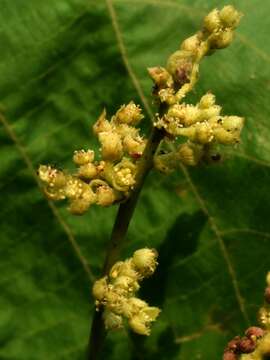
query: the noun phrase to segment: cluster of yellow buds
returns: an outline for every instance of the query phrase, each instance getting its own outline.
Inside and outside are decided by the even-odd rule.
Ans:
[[[94,298],[96,299],[96,306],[97,312],[102,305],[104,308],[103,317],[106,329],[119,329],[123,327],[123,319],[126,318],[131,329],[135,332],[142,335],[150,335],[150,327],[152,322],[155,321],[160,312],[159,308],[150,306],[144,301],[135,296],[140,287],[139,283],[143,278],[151,276],[155,271],[157,264],[157,251],[154,249],[145,248],[135,251],[132,257],[124,261],[119,261],[114,264],[110,271],[108,276],[103,277],[95,282],[92,290]]]
[[[149,74],[153,80],[155,85],[154,90],[154,95],[156,95],[160,102],[164,102],[170,105],[177,103],[185,97],[188,92],[192,90],[197,80],[199,71],[199,64],[205,55],[211,55],[215,50],[224,48],[230,45],[234,36],[234,31],[238,24],[242,16],[233,6],[229,5],[219,11],[216,9],[211,12],[205,17],[202,29],[192,36],[183,41],[179,49],[169,57],[166,68],[160,67],[153,67],[148,69]]]
[[[75,151],[73,157],[73,161],[77,167],[77,172],[71,174],[66,171],[61,171],[50,166],[42,165],[39,167],[38,174],[41,180],[45,185],[45,193],[50,200],[59,200],[68,199],[70,204],[69,209],[71,213],[79,215],[85,213],[92,204],[96,204],[102,206],[108,206],[126,199],[134,187],[136,182],[137,162],[142,155],[147,141],[139,135],[139,130],[135,127],[143,118],[140,107],[131,102],[127,105],[123,105],[109,121],[106,118],[106,111],[104,110],[93,127],[93,131],[98,138],[101,145],[101,160],[95,161],[95,154],[93,150],[83,150]]]
[[[184,164],[193,166],[198,164],[200,160],[204,157],[210,146],[218,144],[226,145],[239,143],[241,131],[244,123],[244,119],[237,116],[221,116],[221,107],[215,104],[215,95],[208,93],[201,98],[198,104],[192,105],[183,103],[170,106],[166,114],[161,118],[156,120],[155,127],[166,129],[166,132],[174,138],[181,136],[188,139],[186,143],[180,145],[176,150],[165,155],[157,155],[155,160],[156,166],[160,171],[163,166],[164,162],[168,164],[168,159],[170,159],[169,163],[177,165],[177,162],[180,161]]]
[[[263,306],[260,310],[258,316],[261,327],[253,326],[248,328],[245,333],[245,337],[236,336],[233,340],[229,341],[224,351],[223,360],[265,360],[269,358],[270,354],[270,271],[266,278],[267,285],[264,296],[265,298],[265,302]]]
[[[149,73],[155,84],[154,93],[159,103],[164,103],[166,111],[161,116],[157,116],[154,126],[160,129],[164,129],[170,139],[174,140],[180,137],[187,138],[187,142],[180,145],[175,151],[161,155],[157,154],[155,161],[156,167],[162,171],[171,169],[180,161],[185,164],[193,166],[198,164],[203,159],[207,157],[210,147],[216,144],[228,145],[239,143],[244,119],[237,116],[221,116],[222,107],[216,104],[214,95],[210,93],[205,94],[195,106],[181,101],[193,88],[198,78],[200,62],[204,56],[210,55],[216,50],[227,46],[233,41],[234,30],[240,21],[241,15],[233,6],[226,6],[220,10],[215,9],[205,17],[202,30],[182,42],[180,48],[169,57],[166,68],[158,67],[148,68]]]

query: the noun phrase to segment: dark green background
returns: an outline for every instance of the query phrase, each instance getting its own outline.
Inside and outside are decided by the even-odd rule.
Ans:
[[[61,167],[72,168],[71,157],[74,149],[98,147],[89,128],[105,105],[112,115],[121,104],[133,99],[144,107],[147,122],[151,111],[155,112],[150,95],[151,83],[145,67],[164,64],[168,55],[176,49],[182,40],[199,29],[203,17],[211,8],[228,3],[211,0],[0,0],[0,104],[6,116],[1,119],[0,136],[1,145],[0,178],[1,223],[0,244],[0,360],[83,360],[89,330],[89,318],[93,309],[90,287],[94,278],[99,275],[116,209],[94,207],[83,217],[71,217],[63,203],[49,204],[40,191],[35,172],[40,163],[54,163]],[[266,272],[269,268],[270,229],[269,210],[270,155],[269,98],[270,83],[269,72],[270,52],[269,48],[270,2],[260,0],[231,1],[245,14],[231,48],[216,53],[202,63],[200,81],[192,98],[196,100],[209,89],[216,94],[218,103],[223,104],[225,113],[246,117],[242,145],[226,150],[224,161],[219,165],[180,170],[169,178],[153,173],[148,179],[132,222],[123,256],[130,256],[133,250],[143,246],[155,246],[160,252],[160,265],[156,274],[143,285],[142,296],[152,304],[162,307],[161,316],[154,326],[151,337],[144,339],[122,331],[109,335],[104,360],[129,360],[142,359],[219,360],[226,341],[256,321],[256,312],[261,302]],[[82,255],[90,270],[82,262]]]

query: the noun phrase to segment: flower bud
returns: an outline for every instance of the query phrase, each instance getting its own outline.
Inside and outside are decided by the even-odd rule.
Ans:
[[[155,321],[161,310],[155,307],[148,307],[148,306],[144,308],[136,315],[132,316],[129,320],[129,324],[133,331],[141,335],[150,335],[150,326],[151,322]]]
[[[150,76],[157,86],[160,88],[164,87],[169,86],[172,81],[171,75],[170,74],[165,68],[161,67],[152,67],[147,69]]]
[[[149,276],[154,272],[157,265],[157,257],[158,255],[156,250],[154,249],[144,248],[134,252],[132,259],[134,264],[138,271],[139,272],[144,276]]]
[[[242,14],[237,11],[232,5],[229,5],[222,8],[219,13],[220,19],[224,27],[235,28],[236,28],[239,23],[242,16]]]
[[[122,142],[120,136],[115,132],[111,131],[109,132],[103,132],[99,133],[98,137],[102,147],[102,158],[105,160],[114,161],[119,160],[122,158],[123,154],[123,149]]]
[[[167,68],[169,72],[173,77],[173,78],[177,85],[181,87],[185,83],[189,82],[193,66],[194,57],[192,53],[189,51],[182,50],[178,50],[169,57],[167,64]]]
[[[149,336],[150,334],[150,329],[147,325],[147,322],[142,317],[138,315],[135,315],[129,319],[129,325],[134,332],[140,335],[144,335]]]
[[[139,285],[137,281],[132,278],[129,277],[124,275],[120,275],[122,276],[117,277],[114,282],[113,285],[117,288],[121,289],[127,292],[133,292],[138,290],[139,289]]]
[[[262,328],[253,326],[251,327],[250,327],[246,330],[245,335],[249,338],[256,338],[254,339],[261,338],[263,335],[264,337],[265,332]]]
[[[105,207],[112,205],[116,200],[116,196],[114,190],[108,185],[102,185],[98,187],[96,191],[97,199],[97,205],[99,205]]]
[[[84,165],[79,166],[78,175],[81,179],[82,178],[86,180],[89,180],[97,176],[98,171],[97,170],[96,166],[92,163],[88,163]]]
[[[250,353],[254,351],[256,347],[256,341],[255,343],[252,339],[245,337],[243,338],[242,338],[239,344],[239,348],[240,352],[246,354]]]
[[[179,158],[180,160],[184,165],[193,166],[197,165],[202,157],[203,153],[203,150],[201,146],[196,144],[189,143],[185,143],[185,144],[180,145],[178,151]]]
[[[219,127],[214,129],[213,128],[213,132],[215,140],[219,143],[224,145],[237,143],[239,140],[239,138],[236,134],[224,129],[225,128]]]
[[[210,48],[213,49],[222,49],[228,47],[232,42],[234,38],[234,31],[231,29],[227,29],[210,39]]]
[[[258,316],[260,324],[268,329],[270,328],[270,312],[269,307],[264,307],[260,308]]]
[[[207,109],[213,106],[214,104],[215,106],[215,97],[212,93],[208,93],[204,95],[200,100],[199,104],[198,104],[200,109]]]
[[[236,116],[224,116],[222,119],[222,126],[225,130],[237,132],[241,130],[244,124],[244,119],[240,117]]]
[[[132,279],[136,280],[140,277],[139,276],[138,272],[134,269],[133,263],[130,259],[128,260],[124,261],[126,262],[120,261],[116,262],[111,269],[110,273],[110,277],[113,279],[114,279],[119,276],[127,276]]]
[[[188,52],[196,53],[196,52],[200,45],[200,40],[197,34],[194,35],[184,40],[181,45],[181,50],[190,51]]]
[[[93,286],[92,291],[93,297],[99,301],[102,301],[106,296],[108,290],[108,286],[106,277],[103,277],[103,278],[96,280]]]
[[[123,326],[123,322],[122,317],[107,309],[104,310],[103,316],[105,327],[108,330],[112,330],[121,329]]]
[[[110,277],[113,279],[117,278],[121,272],[122,266],[123,268],[124,263],[123,261],[119,261],[115,263],[112,267],[110,271]]]
[[[115,116],[115,121],[126,124],[132,125],[136,125],[142,120],[144,116],[141,114],[141,110],[140,106],[138,106],[132,101],[127,105],[123,105],[117,112]]]
[[[199,121],[203,121],[207,120],[207,121],[219,115],[220,115],[221,109],[222,111],[221,106],[217,105],[214,105],[209,108],[201,110],[198,119]],[[213,121],[209,121],[212,122],[213,124]]]
[[[106,110],[104,109],[97,121],[93,126],[93,131],[95,135],[97,135],[102,132],[106,132],[111,131],[111,125],[107,119],[106,121]]]
[[[90,207],[90,203],[84,199],[75,199],[70,202],[70,205],[68,209],[73,215],[81,215],[85,213],[89,208]]]
[[[90,163],[94,160],[95,154],[93,150],[86,150],[88,151],[82,150],[78,150],[80,151],[75,151],[73,156],[73,160],[75,164],[81,166],[79,165],[84,165]]]
[[[204,19],[204,28],[210,33],[212,33],[216,31],[220,28],[220,21],[219,12],[217,9],[213,9]]]

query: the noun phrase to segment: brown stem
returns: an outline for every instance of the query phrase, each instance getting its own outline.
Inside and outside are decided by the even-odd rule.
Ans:
[[[144,153],[138,165],[138,173],[136,181],[136,186],[132,194],[128,200],[120,205],[113,228],[109,245],[103,269],[103,276],[108,274],[109,271],[112,266],[118,259],[124,242],[126,237],[127,230],[136,206],[138,198],[146,178],[153,165],[153,158],[160,142],[164,136],[163,131],[156,128],[153,128],[152,132],[146,146]],[[101,359],[101,353],[106,334],[104,323],[102,318],[103,308],[98,311],[95,311],[94,318],[92,324],[88,350],[88,360],[94,360]],[[161,112],[164,113],[165,109],[161,109]]]

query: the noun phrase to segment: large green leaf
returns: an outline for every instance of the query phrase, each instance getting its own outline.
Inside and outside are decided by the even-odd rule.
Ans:
[[[99,275],[116,209],[93,208],[85,216],[77,218],[70,215],[63,204],[51,204],[42,196],[35,173],[38,163],[54,162],[64,167],[71,167],[71,155],[74,149],[97,146],[89,128],[104,106],[112,113],[122,104],[134,99],[143,105],[148,116],[154,111],[150,95],[151,81],[147,78],[146,67],[165,63],[167,56],[178,47],[180,42],[199,28],[203,17],[211,8],[225,4],[224,0],[56,0],[0,0],[0,39],[1,49],[0,72],[0,97],[4,115],[0,132],[1,142],[0,186],[1,190],[0,359],[21,360],[83,359],[89,331],[89,317],[93,310],[90,288],[95,277]],[[147,339],[121,332],[109,334],[103,359],[150,359],[211,360],[220,359],[226,341],[255,321],[257,310],[261,302],[265,274],[269,267],[270,229],[269,213],[270,151],[268,116],[270,105],[268,97],[269,85],[269,2],[256,0],[231,1],[245,14],[233,46],[205,60],[201,68],[201,77],[194,99],[210,89],[216,94],[226,113],[246,116],[246,125],[241,146],[227,152],[225,161],[218,165],[182,170],[168,178],[154,172],[148,179],[132,222],[123,256],[129,256],[135,248],[154,245],[160,251],[160,266],[155,276],[144,284],[142,294],[150,303],[160,306],[163,310],[151,336]]]

